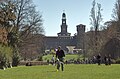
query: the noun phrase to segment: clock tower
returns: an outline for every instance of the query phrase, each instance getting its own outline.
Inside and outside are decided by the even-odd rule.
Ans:
[[[68,33],[67,30],[66,17],[66,15],[63,11],[62,15],[62,19],[61,32],[57,34],[59,35],[57,36],[70,36],[71,34],[72,33]]]

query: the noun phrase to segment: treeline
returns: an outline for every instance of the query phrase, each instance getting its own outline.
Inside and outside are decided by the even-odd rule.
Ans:
[[[37,10],[36,12],[36,8],[32,1],[33,0],[0,0],[0,31],[1,29],[0,38],[0,68],[4,68],[2,69],[9,67],[10,63],[11,63],[12,66],[17,66],[20,60],[23,59],[27,59],[27,56],[36,56],[36,54],[38,55],[37,56],[41,54],[44,48],[41,46],[43,43],[44,30],[42,25],[43,21],[42,16]],[[26,48],[26,46],[28,46],[34,49],[29,50],[29,48]],[[35,50],[34,51],[31,52],[31,50]],[[36,41],[38,42],[40,43],[36,43]],[[38,37],[39,39],[39,40],[37,39]],[[33,54],[32,52],[33,52],[35,53]],[[29,57],[29,58],[33,59],[30,57]],[[28,53],[28,49],[29,51]],[[37,40],[34,40],[35,39]],[[5,41],[2,41],[3,40]],[[37,49],[37,52],[36,51]]]
[[[102,17],[102,13],[101,15],[102,10],[105,10],[103,9],[101,9],[101,4],[95,2],[95,0],[94,0],[92,4],[93,6],[91,10],[91,14],[90,17],[92,27],[91,27],[90,31],[86,33],[86,48],[87,56],[91,57],[92,56],[97,55],[99,53],[103,56],[108,55],[112,55],[110,56],[114,59],[116,59],[120,58],[120,0],[116,0],[115,7],[114,7],[112,16],[113,18],[109,21],[105,22],[104,25],[101,25],[102,19],[103,19]]]

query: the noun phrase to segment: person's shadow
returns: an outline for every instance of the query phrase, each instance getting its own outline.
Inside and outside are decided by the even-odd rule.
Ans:
[[[46,71],[49,72],[58,72],[55,70],[48,70],[50,71]]]

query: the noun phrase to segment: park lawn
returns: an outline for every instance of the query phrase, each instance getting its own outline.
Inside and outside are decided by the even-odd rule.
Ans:
[[[76,60],[79,56],[76,54],[68,54],[65,56],[65,60],[75,59]],[[46,55],[44,56],[43,57],[44,62],[46,60],[51,60],[53,55]]]
[[[103,65],[99,66],[96,64],[92,65],[88,65],[87,63],[87,65],[83,64],[77,65],[72,64],[70,65],[65,65],[65,69],[64,72],[60,71],[57,72],[56,70],[56,66],[49,65],[43,66],[29,66],[31,67],[21,66],[12,68],[4,70],[0,70],[0,79],[120,79],[120,65],[116,64],[118,65],[107,66]]]

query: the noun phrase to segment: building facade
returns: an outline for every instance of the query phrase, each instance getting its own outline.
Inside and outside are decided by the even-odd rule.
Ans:
[[[81,24],[76,26],[77,30],[77,34],[76,34],[73,36],[70,35],[72,34],[67,31],[68,26],[66,20],[66,14],[64,13],[62,13],[62,21],[61,28],[61,32],[57,33],[58,36],[45,36],[45,50],[49,50],[57,48],[59,46],[61,46],[64,51],[65,49],[65,51],[70,53],[70,48],[72,48],[72,50],[75,49],[83,49],[84,47],[83,43],[84,45],[84,39],[85,29],[85,25],[83,25]]]

